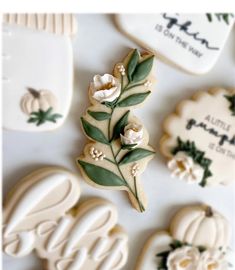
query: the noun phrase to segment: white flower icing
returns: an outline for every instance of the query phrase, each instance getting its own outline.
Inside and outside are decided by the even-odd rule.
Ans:
[[[228,264],[226,253],[218,249],[211,249],[204,251],[201,255],[198,267],[198,270],[225,270],[229,269]]]
[[[121,137],[121,141],[123,145],[127,145],[136,144],[136,146],[142,143],[143,137],[143,126],[139,124],[133,123],[129,123],[124,129],[124,135],[120,134]]]
[[[107,102],[111,102],[118,98],[121,92],[121,85],[117,78],[116,78],[109,74],[104,74],[103,76],[99,75],[95,75],[93,79],[93,81],[90,86],[92,97],[101,103],[106,101]]]
[[[197,268],[198,261],[200,257],[200,253],[198,249],[194,247],[184,246],[184,247],[176,249],[170,253],[167,259],[167,264],[168,270],[196,270]]]
[[[185,153],[181,151],[174,156],[172,158],[168,163],[168,167],[172,173],[171,174],[172,177],[178,177],[179,179],[184,180],[188,183],[199,183],[201,182],[203,178],[204,170],[200,165],[194,163],[193,159],[190,157]]]

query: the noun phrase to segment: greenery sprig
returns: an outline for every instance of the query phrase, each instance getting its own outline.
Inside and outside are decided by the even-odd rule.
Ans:
[[[230,22],[229,20],[234,17],[234,14],[232,13],[217,13],[213,14],[209,13],[206,13],[207,18],[209,22],[212,22],[213,21],[213,17],[216,17],[218,21],[224,21],[228,26]]]
[[[40,108],[38,112],[32,112],[30,115],[30,117],[27,122],[30,123],[35,123],[37,127],[47,122],[51,122],[56,123],[57,119],[62,117],[62,115],[55,113],[51,113],[53,112],[53,108],[51,107],[47,110],[45,111],[41,109]]]
[[[126,74],[121,74],[121,93],[114,101],[101,103],[106,107],[106,111],[87,111],[88,115],[98,122],[94,125],[89,122],[89,118],[83,117],[81,119],[83,129],[87,136],[93,141],[101,143],[109,146],[112,156],[103,158],[117,168],[118,173],[114,173],[112,169],[110,170],[85,161],[83,159],[78,159],[78,163],[90,180],[99,185],[109,187],[126,187],[136,200],[140,211],[142,212],[145,210],[144,206],[139,197],[136,182],[136,177],[133,175],[133,187],[131,187],[127,179],[125,179],[122,169],[122,166],[126,164],[135,162],[154,154],[154,152],[148,149],[140,148],[135,144],[131,145],[121,145],[120,134],[123,134],[125,126],[128,124],[130,110],[127,109],[120,118],[114,124],[112,129],[111,127],[114,120],[113,115],[115,110],[121,109],[137,105],[143,102],[151,92],[149,91],[132,93],[132,89],[143,85],[147,82],[145,80],[150,73],[153,65],[154,56],[148,57],[141,61],[139,52],[135,49],[132,53],[126,66]],[[99,126],[99,121],[107,121],[107,136]],[[119,145],[119,149],[114,149],[114,142],[115,146]],[[122,96],[124,93],[129,95]],[[109,110],[107,113],[107,107]],[[124,152],[120,155],[123,150]]]
[[[177,146],[172,150],[172,154],[175,155],[179,152],[181,151],[184,152],[193,159],[193,161],[201,166],[204,170],[204,172],[202,180],[199,184],[200,185],[203,187],[205,187],[207,183],[207,178],[213,175],[209,168],[212,162],[211,160],[205,157],[205,152],[198,150],[194,142],[190,142],[188,139],[186,142],[182,141],[180,137],[177,137]]]
[[[235,116],[235,94],[231,96],[229,96],[225,95],[225,97],[230,103],[230,107],[229,108],[231,111],[233,116]]]

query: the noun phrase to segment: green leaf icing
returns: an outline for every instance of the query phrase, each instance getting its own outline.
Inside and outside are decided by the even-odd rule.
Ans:
[[[125,182],[117,175],[110,171],[102,167],[94,165],[90,163],[85,162],[80,160],[78,160],[78,162],[83,169],[87,176],[95,183],[99,185],[106,186],[126,186]]]
[[[232,114],[232,116],[235,116],[235,95],[229,96],[226,95],[225,97],[230,103],[229,109],[231,110]]]
[[[87,111],[89,115],[95,119],[95,120],[100,121],[106,120],[111,118],[111,114],[106,112],[102,112],[90,111],[89,110]]]
[[[132,77],[132,82],[135,83],[142,81],[148,76],[151,71],[153,64],[154,56],[152,56],[144,60],[137,65]]]
[[[154,152],[146,149],[141,148],[137,148],[133,150],[132,150],[126,154],[124,156],[119,163],[121,165],[122,165],[137,161],[146,157],[150,155],[156,154]]]
[[[117,122],[113,129],[113,133],[112,140],[114,140],[118,138],[120,138],[120,134],[123,133],[125,127],[128,123],[128,118],[130,111],[128,110]]]
[[[51,113],[53,112],[53,108],[51,106],[49,109],[45,111],[41,109],[40,108],[38,112],[32,112],[30,115],[30,117],[27,122],[30,123],[34,123],[38,126],[39,126],[47,122],[51,122],[56,123],[57,119],[62,117],[62,115],[55,113],[56,114]]]
[[[151,92],[150,91],[143,93],[139,93],[131,95],[125,98],[117,103],[117,107],[127,107],[136,105],[142,103]]]
[[[209,13],[206,13],[207,18],[209,22],[213,22],[213,20],[214,16],[217,20],[221,22],[222,21],[224,21],[228,26],[230,22],[230,18],[234,18],[234,14],[232,13],[217,13],[213,14]]]
[[[110,102],[104,102],[101,104],[110,110],[108,112],[100,110],[100,105],[93,105],[92,110],[88,110],[86,115],[81,118],[81,123],[86,134],[91,140],[108,145],[105,150],[97,148],[95,142],[93,145],[93,153],[85,151],[85,156],[78,159],[78,163],[84,174],[92,181],[98,185],[108,187],[118,187],[125,186],[127,190],[132,197],[131,201],[137,209],[142,212],[145,210],[145,204],[142,202],[143,198],[142,192],[138,192],[138,184],[137,175],[132,173],[131,166],[129,171],[122,171],[122,165],[140,160],[155,153],[145,148],[134,148],[137,144],[123,145],[121,143],[120,134],[123,134],[125,126],[129,123],[129,117],[130,111],[127,107],[139,104],[144,101],[151,92],[139,92],[144,90],[143,86],[147,82],[142,80],[147,78],[151,71],[153,63],[153,56],[146,58],[141,62],[138,50],[133,50],[131,56],[128,56],[129,61],[124,60],[126,75],[120,73],[120,77],[115,79],[120,80],[121,90],[120,95],[114,100]],[[95,165],[86,159],[88,154],[90,154],[89,158],[93,158],[94,162],[99,162],[100,167]],[[98,121],[95,126],[89,123],[90,117],[91,117]],[[103,168],[101,163],[110,164],[110,169]],[[134,93],[127,96],[126,92],[131,93],[131,89],[135,89]],[[122,151],[125,151],[124,157],[121,156]],[[119,115],[119,119],[115,120],[117,115]],[[98,158],[100,154],[103,158]]]
[[[175,155],[179,152],[182,151],[184,152],[193,159],[195,163],[199,164],[204,170],[204,174],[201,183],[200,181],[200,185],[203,187],[206,186],[208,177],[212,176],[212,173],[209,168],[212,162],[211,160],[205,157],[205,152],[198,150],[194,142],[190,142],[188,139],[186,142],[183,142],[178,136],[177,141],[178,145],[173,149],[172,154]]]
[[[89,137],[95,141],[97,141],[104,144],[109,144],[109,142],[103,133],[100,129],[92,125],[87,121],[83,118],[81,118],[82,125],[84,130],[88,137]]]
[[[127,66],[127,74],[129,82],[133,81],[132,80],[132,76],[134,72],[139,61],[139,51],[138,53],[137,49],[135,49],[132,54]]]

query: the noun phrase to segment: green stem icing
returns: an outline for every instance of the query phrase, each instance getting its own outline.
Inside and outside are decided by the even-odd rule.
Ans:
[[[111,139],[112,138],[111,129],[111,123],[113,114],[115,110],[115,105],[111,110],[110,114],[111,116],[109,120],[108,121],[108,138],[110,142],[109,146],[112,153],[113,159],[113,161],[107,158],[104,159],[114,164],[115,164],[121,177],[129,190],[131,193],[136,199],[138,203],[140,211],[142,212],[146,210],[145,209],[138,196],[136,184],[136,179],[134,179],[135,189],[135,191],[133,191],[131,187],[127,181],[126,180],[122,172],[117,160],[117,157],[121,150],[121,148],[120,148],[115,155]],[[121,93],[116,102],[116,104],[117,104],[122,95],[125,91],[128,88],[126,88],[129,84],[128,82],[127,86],[123,87],[123,75],[121,78]]]

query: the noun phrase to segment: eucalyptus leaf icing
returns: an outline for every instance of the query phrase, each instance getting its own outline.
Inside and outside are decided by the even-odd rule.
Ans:
[[[22,180],[17,189],[17,192],[12,193],[3,212],[3,249],[6,254],[15,257],[23,257],[35,250],[38,257],[46,261],[47,269],[52,270],[91,269],[112,270],[121,269],[126,262],[128,249],[127,246],[127,236],[120,227],[116,228],[116,225],[118,216],[116,208],[110,202],[100,199],[91,199],[79,207],[79,211],[73,209],[79,198],[80,194],[80,189],[77,177],[65,170],[56,167],[50,167],[35,172]]]
[[[142,212],[145,210],[147,202],[146,197],[140,185],[140,176],[154,155],[154,151],[148,144],[148,134],[143,125],[137,118],[133,116],[131,110],[145,101],[146,98],[150,95],[154,79],[152,75],[154,56],[150,54],[140,55],[139,51],[135,49],[130,52],[122,62],[115,65],[113,74],[95,75],[89,87],[89,96],[91,105],[81,119],[83,131],[90,141],[85,147],[83,153],[77,160],[80,169],[86,181],[90,184],[96,187],[127,191],[133,207]]]

